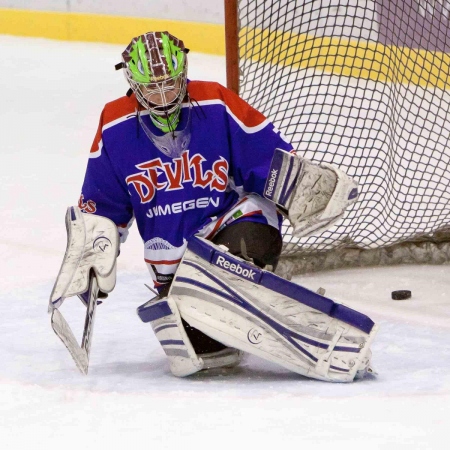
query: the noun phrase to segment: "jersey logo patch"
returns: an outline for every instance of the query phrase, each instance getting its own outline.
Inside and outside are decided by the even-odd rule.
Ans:
[[[84,201],[84,196],[85,195],[81,194],[78,202],[78,206],[81,211],[85,213],[89,213],[92,214],[96,212],[97,211],[96,204],[94,201],[90,200]]]

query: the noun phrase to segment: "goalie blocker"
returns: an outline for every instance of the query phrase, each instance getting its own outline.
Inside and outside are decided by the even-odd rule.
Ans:
[[[238,364],[241,352],[248,352],[310,378],[338,382],[350,382],[370,370],[370,346],[378,328],[369,317],[259,268],[228,252],[223,247],[196,237],[191,239],[173,282],[167,298],[156,298],[138,308],[138,313],[143,322],[150,322],[169,359],[172,372],[178,376],[186,376],[205,368]],[[183,327],[183,321],[227,347],[222,355],[197,355]]]
[[[358,186],[356,182],[339,169],[328,163],[314,164],[305,159],[276,148],[269,171],[264,191],[264,196],[278,205],[286,213],[293,228],[292,234],[299,238],[321,233],[336,223],[343,215],[347,207],[356,201],[358,196]]]

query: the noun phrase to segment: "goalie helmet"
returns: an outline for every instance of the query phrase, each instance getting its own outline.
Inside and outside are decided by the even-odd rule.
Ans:
[[[173,132],[178,124],[181,108],[181,104],[186,94],[187,80],[187,59],[186,55],[188,51],[185,47],[183,42],[167,32],[149,32],[143,35],[134,38],[122,54],[122,62],[121,66],[125,71],[126,78],[139,103],[149,111],[152,122],[165,133]]]

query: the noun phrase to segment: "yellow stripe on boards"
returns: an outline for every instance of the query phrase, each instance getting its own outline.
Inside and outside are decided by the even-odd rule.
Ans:
[[[305,68],[315,68],[327,73],[384,82],[406,83],[429,87],[437,87],[443,89],[450,89],[450,54],[434,51],[411,49],[404,47],[388,46],[378,43],[331,37],[316,37],[308,35],[277,31],[243,28],[240,33],[241,57],[272,64]],[[73,41],[101,42],[127,45],[131,38],[149,31],[168,31],[183,40],[186,46],[194,51],[219,55],[225,55],[225,33],[223,25],[193,22],[93,14],[38,11],[0,8],[0,34],[46,38]]]
[[[6,34],[18,36],[37,37],[71,41],[78,41],[99,42],[128,45],[132,38],[149,31],[167,31],[183,40],[186,46],[194,51],[219,55],[225,55],[225,33],[223,25],[194,22],[175,21],[169,20],[93,14],[38,11],[0,8],[0,34]]]
[[[316,37],[305,34],[297,34],[286,32],[256,29],[243,28],[239,35],[240,57],[281,66],[291,66],[299,68],[315,68],[327,73],[369,79],[375,81],[413,84],[425,87],[437,87],[443,89],[450,89],[450,54],[437,51],[431,51],[392,46],[388,46],[378,43],[330,37]]]

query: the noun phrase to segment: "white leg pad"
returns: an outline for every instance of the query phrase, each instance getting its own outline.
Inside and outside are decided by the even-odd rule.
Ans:
[[[182,323],[181,317],[176,303],[173,297],[169,295],[168,297],[162,298],[158,296],[141,306],[137,310],[139,316],[143,322],[150,322],[154,332],[169,360],[170,368],[173,375],[180,377],[188,376],[202,370],[207,369],[227,367],[232,367],[238,364],[242,357],[242,352],[231,348],[227,348],[220,351],[199,356],[196,353]]]
[[[206,240],[195,238],[190,241],[171,288],[171,295],[177,305],[181,316],[194,327],[223,344],[266,359],[308,377],[326,381],[347,382],[353,381],[356,376],[370,370],[370,346],[378,328],[367,316],[254,266]]]
[[[137,312],[143,322],[150,322],[153,330],[169,360],[171,372],[176,376],[183,377],[190,375],[203,369],[205,364],[202,359],[198,357],[186,333],[175,301],[170,297],[161,298],[158,296],[138,308]]]

